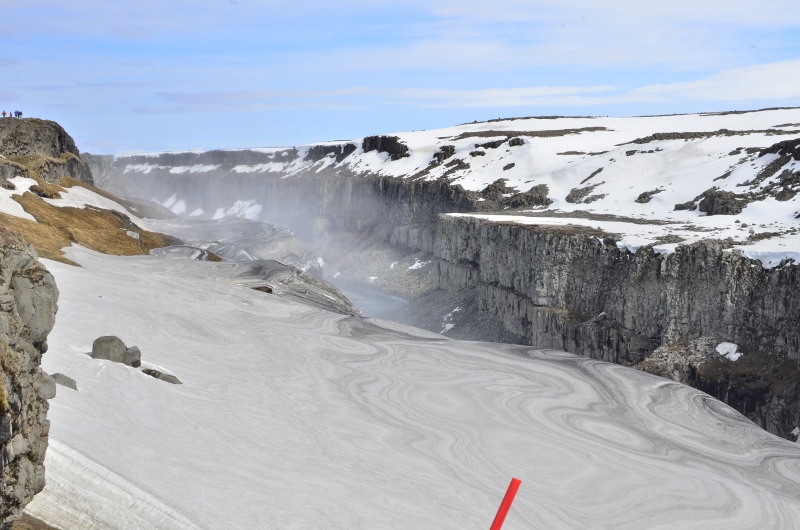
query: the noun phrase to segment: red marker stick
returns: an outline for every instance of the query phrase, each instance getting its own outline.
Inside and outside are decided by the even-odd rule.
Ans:
[[[516,478],[512,478],[511,482],[503,499],[493,522],[490,530],[501,530],[501,528],[512,503],[521,484],[521,480]]]

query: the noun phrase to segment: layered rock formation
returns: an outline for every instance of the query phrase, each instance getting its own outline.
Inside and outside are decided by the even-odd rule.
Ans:
[[[18,120],[14,119],[0,120],[0,155],[0,177],[1,181],[14,176],[38,177],[49,183],[58,184],[61,177],[67,176],[89,184],[93,183],[91,171],[87,163],[83,161],[72,137],[58,124],[52,121],[30,118]]]
[[[55,396],[55,381],[41,370],[41,357],[47,350],[47,336],[54,325],[58,292],[52,276],[38,261],[35,251],[18,235],[0,227],[0,481],[0,528],[10,529],[12,521],[21,516],[23,507],[45,486],[44,460],[49,430],[49,422],[46,417],[48,406],[47,400]]]

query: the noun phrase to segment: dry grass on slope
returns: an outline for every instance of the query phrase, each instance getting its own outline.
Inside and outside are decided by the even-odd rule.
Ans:
[[[143,230],[136,225],[126,216],[118,212],[89,206],[83,208],[67,207],[60,208],[51,205],[33,193],[26,192],[13,197],[37,222],[0,213],[0,224],[23,234],[36,249],[41,257],[74,265],[78,265],[64,257],[61,249],[74,243],[102,253],[116,255],[139,255],[148,254],[151,249],[182,243],[178,239],[162,234]]]

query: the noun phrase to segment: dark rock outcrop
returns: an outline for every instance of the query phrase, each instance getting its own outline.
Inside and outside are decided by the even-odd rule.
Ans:
[[[644,204],[649,203],[653,196],[665,190],[659,189],[655,189],[645,192],[641,193],[634,202]]]
[[[748,201],[734,193],[715,189],[712,189],[705,192],[699,205],[699,210],[710,215],[737,215],[742,212]]]
[[[440,147],[438,151],[434,153],[433,158],[436,162],[441,163],[445,160],[451,157],[455,152],[455,146],[451,145],[445,145]]]
[[[79,152],[72,137],[56,122],[32,118],[17,120],[0,120],[0,153],[11,155],[42,155],[57,158],[63,153],[69,153],[79,156]]]
[[[364,138],[362,147],[364,152],[375,151],[389,153],[391,160],[398,160],[405,157],[410,156],[408,147],[400,141],[399,137],[393,136],[369,136]]]
[[[20,517],[25,506],[45,486],[44,458],[48,440],[49,422],[46,417],[48,406],[47,400],[55,396],[55,381],[41,370],[41,357],[47,349],[47,336],[54,325],[57,306],[58,291],[52,276],[38,261],[35,251],[18,235],[0,227],[0,529],[10,528],[12,521]]]
[[[58,184],[60,178],[66,176],[91,184],[93,180],[90,168],[81,158],[74,141],[59,124],[51,121],[30,118],[19,120],[0,120],[0,153],[8,161],[26,167],[28,176],[40,178],[50,183]],[[0,169],[0,179],[8,178],[7,171],[14,173],[14,169]]]
[[[332,145],[315,145],[310,147],[307,152],[303,160],[316,162],[331,154],[334,156],[337,163],[342,161],[356,150],[356,145],[351,143],[346,144]]]

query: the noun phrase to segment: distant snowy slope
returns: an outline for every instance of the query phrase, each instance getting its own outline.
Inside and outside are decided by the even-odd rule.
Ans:
[[[179,154],[118,159],[132,177],[158,169],[172,174],[213,172],[216,177],[232,174],[279,174],[284,178],[298,178],[330,168],[343,168],[357,174],[389,176],[411,181],[440,179],[486,196],[490,184],[505,178],[503,194],[510,197],[539,186],[550,205],[536,205],[537,222],[565,223],[542,212],[554,212],[571,218],[570,223],[596,227],[600,216],[616,216],[621,223],[614,227],[629,248],[655,243],[667,253],[677,244],[707,238],[733,238],[737,248],[771,267],[785,258],[798,259],[800,237],[797,233],[800,210],[800,109],[774,109],[761,111],[622,118],[603,117],[587,118],[521,118],[466,124],[439,130],[395,133],[343,142],[330,142],[288,149],[260,150],[265,159],[253,164],[220,165],[210,163],[228,152],[191,153],[196,157],[208,156],[207,162],[188,162]],[[645,237],[639,237],[637,226],[645,222],[662,226]],[[217,215],[259,215],[239,212],[230,204],[228,210],[216,208]],[[202,208],[191,204],[185,207],[200,212]],[[485,199],[476,195],[476,204]]]
[[[383,321],[345,317],[304,306],[220,280],[222,265],[166,256],[113,257],[74,247],[66,253],[83,267],[47,262],[61,290],[59,313],[43,368],[75,378],[79,391],[60,387],[49,412],[54,450],[47,457],[48,474],[73,480],[49,480],[45,495],[31,505],[31,511],[66,528],[92,528],[96,522],[76,522],[75,513],[102,517],[102,528],[265,528],[462,529],[488,527],[511,476],[524,480],[504,529],[539,528],[791,528],[800,517],[799,446],[774,437],[702,392],[636,371],[559,352],[495,344],[461,342]],[[183,385],[170,385],[121,364],[92,360],[87,354],[95,337],[112,333],[141,348],[144,361],[178,376]],[[87,494],[71,495],[71,483],[82,480],[94,483]]]

